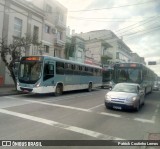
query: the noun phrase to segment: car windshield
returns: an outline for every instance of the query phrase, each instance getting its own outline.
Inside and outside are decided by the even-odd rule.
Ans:
[[[118,84],[111,90],[117,92],[122,92],[133,93],[137,93],[137,90],[135,85],[119,84]]]

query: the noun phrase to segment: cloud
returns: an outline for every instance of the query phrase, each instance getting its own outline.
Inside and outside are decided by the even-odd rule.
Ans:
[[[134,52],[146,58],[146,60],[160,60],[160,41],[159,43],[160,35],[160,21],[160,0],[154,0],[153,1],[147,0],[129,0],[131,1],[125,0],[83,0],[85,1],[77,0],[57,0],[67,7],[69,12],[68,14],[68,20],[67,24],[73,29],[75,29],[77,33],[83,32],[87,32],[92,30],[96,30],[105,29],[111,30],[119,36],[123,36],[124,41],[130,48]],[[101,9],[103,10],[95,11],[70,12],[72,10],[82,10]],[[130,5],[132,6],[109,9],[103,9],[104,8],[108,8],[122,6],[124,5]],[[160,75],[160,67],[155,66],[155,71]],[[132,5],[138,3],[145,3],[140,5]],[[105,19],[99,19],[101,18],[107,18]]]

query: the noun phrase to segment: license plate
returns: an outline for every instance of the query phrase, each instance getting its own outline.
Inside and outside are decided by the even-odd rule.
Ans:
[[[29,91],[27,90],[23,90],[24,93],[29,93]]]
[[[123,108],[119,106],[113,106],[114,109],[117,109],[121,110]]]

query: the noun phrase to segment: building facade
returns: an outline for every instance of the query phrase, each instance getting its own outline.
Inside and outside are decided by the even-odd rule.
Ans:
[[[132,52],[128,46],[111,31],[109,30],[95,30],[97,31],[92,31],[84,33],[81,33],[76,36],[79,36],[85,39],[86,40],[97,39],[101,39],[105,41],[111,45],[112,46],[108,48],[108,50],[111,54],[112,53],[113,56],[111,60],[108,60],[108,63],[123,62],[130,62],[132,58],[131,57],[131,52]]]
[[[106,60],[109,60],[113,58],[113,55],[108,49],[112,47],[112,46],[105,41],[106,40],[98,39],[89,39],[91,40],[86,40],[85,43],[85,63],[97,65],[102,65],[100,64],[106,63],[101,59],[106,58]]]
[[[85,55],[85,41],[84,39],[77,36],[73,36],[71,37],[70,38],[70,42],[71,40],[69,51],[68,50],[69,55],[69,59],[75,61],[79,62],[84,63]]]
[[[36,6],[43,10],[45,14],[45,18],[43,24],[43,33],[42,42],[44,46],[44,50],[51,55],[56,57],[65,58],[64,51],[66,39],[66,27],[67,13],[67,9],[62,5],[55,0],[32,0],[32,3]]]
[[[44,16],[43,11],[36,7],[30,3],[26,1],[16,0],[1,0],[0,3],[0,9],[1,13],[0,14],[2,18],[2,20],[0,23],[0,38],[4,40],[8,45],[12,43],[14,38],[19,38],[23,37],[27,34],[28,35],[32,37],[30,38],[34,38],[34,34],[36,31],[36,36],[38,41],[41,41],[42,39],[42,32]],[[3,60],[0,60],[0,64],[1,68],[0,71],[0,75],[3,79],[4,84],[12,84],[12,80],[9,73],[8,69],[7,69],[2,61]],[[22,56],[27,55],[36,55],[40,53],[40,49],[37,48],[32,45],[27,51],[26,53],[22,53]],[[11,58],[8,54],[8,62]]]
[[[141,57],[136,53],[131,53],[132,58],[132,62],[142,63],[142,64],[146,65],[144,58],[145,57]]]

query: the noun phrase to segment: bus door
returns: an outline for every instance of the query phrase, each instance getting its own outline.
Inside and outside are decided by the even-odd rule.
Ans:
[[[55,81],[54,83],[55,69],[55,62],[46,61],[45,60],[44,65],[43,69],[44,67],[43,72],[43,85],[46,86],[54,86]]]

